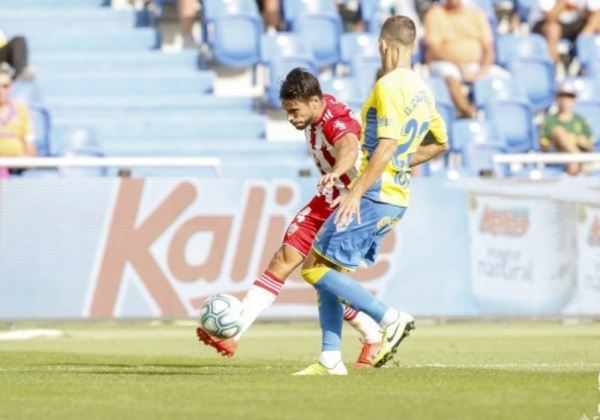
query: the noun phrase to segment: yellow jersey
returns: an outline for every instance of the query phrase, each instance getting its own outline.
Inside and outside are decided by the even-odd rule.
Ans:
[[[410,158],[430,130],[438,143],[447,143],[446,127],[443,120],[436,110],[434,97],[425,82],[411,69],[396,69],[377,80],[361,110],[361,115],[363,130],[361,138],[363,153],[359,168],[359,175],[364,173],[381,137],[396,140],[397,148],[392,159],[388,162],[383,173],[363,196],[375,201],[405,207],[409,204]]]
[[[14,101],[10,100],[8,104],[8,111],[5,116],[0,116],[0,156],[20,156],[25,155],[27,150],[26,143],[35,141],[34,134],[34,130],[28,109],[25,105]]]

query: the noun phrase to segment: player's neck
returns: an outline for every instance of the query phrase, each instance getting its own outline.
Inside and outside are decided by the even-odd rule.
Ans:
[[[316,125],[321,122],[324,113],[326,108],[326,102],[324,98],[322,98],[320,102],[320,104],[315,113],[316,117],[311,124],[312,126]]]
[[[393,55],[391,54],[385,57],[384,62],[384,74],[386,74],[397,69],[405,69],[409,70],[412,69],[411,54],[403,53],[399,53]]]

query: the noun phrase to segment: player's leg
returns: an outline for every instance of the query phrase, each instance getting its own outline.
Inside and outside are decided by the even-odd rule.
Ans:
[[[343,231],[338,230],[332,218],[328,219],[313,245],[313,249],[305,261],[302,270],[303,277],[320,291],[326,291],[349,303],[355,309],[364,312],[380,324],[383,332],[382,346],[373,364],[379,367],[389,360],[402,340],[414,326],[414,321],[411,316],[390,307],[374,297],[355,280],[335,269],[338,265],[354,270],[363,259],[374,261],[378,244],[386,233],[398,222],[405,210],[364,199],[361,202],[361,225],[354,221]]]
[[[196,333],[201,342],[213,348],[222,355],[230,357],[234,355],[238,347],[238,342],[243,334],[252,324],[260,314],[272,304],[279,294],[282,286],[287,278],[304,260],[304,256],[294,248],[286,244],[282,244],[278,250],[273,256],[267,268],[255,281],[247,293],[242,302],[242,313],[241,317],[242,325],[242,331],[232,338],[226,339],[218,339],[211,336],[205,331],[201,327],[197,327]]]
[[[235,337],[236,342],[263,311],[270,307],[278,296],[285,281],[289,276],[304,260],[304,256],[296,249],[291,246],[284,243],[273,256],[266,270],[257,278],[249,290],[242,302],[243,307],[242,314],[242,332]]]
[[[318,290],[319,302],[319,319],[322,332],[322,344],[319,362],[311,365],[305,369],[295,373],[294,375],[304,376],[311,375],[347,375],[347,370],[341,358],[341,337],[343,321],[343,307],[336,296],[326,291]]]

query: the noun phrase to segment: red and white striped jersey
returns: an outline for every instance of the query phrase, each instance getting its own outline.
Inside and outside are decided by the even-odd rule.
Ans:
[[[334,143],[347,133],[353,133],[359,140],[361,136],[361,127],[359,122],[355,117],[351,109],[345,104],[336,100],[333,96],[325,94],[323,98],[325,102],[325,107],[322,115],[318,121],[313,125],[309,125],[305,130],[305,134],[309,151],[314,160],[317,167],[322,175],[330,172],[335,164],[337,153]],[[361,155],[361,150],[357,141],[358,156],[354,168],[349,171],[340,178],[341,182],[330,191],[320,191],[319,193],[325,195],[328,203],[331,203],[339,194],[341,189],[345,189],[351,182],[356,177]]]

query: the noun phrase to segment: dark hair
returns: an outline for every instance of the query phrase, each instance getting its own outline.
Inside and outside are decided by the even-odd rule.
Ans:
[[[386,19],[381,28],[381,37],[385,39],[402,45],[408,47],[410,47],[414,45],[416,37],[416,27],[413,21],[408,17],[400,15],[396,16],[392,16]]]
[[[318,79],[309,71],[303,68],[293,68],[287,75],[281,86],[279,96],[282,101],[291,100],[298,100],[306,102],[312,97],[315,96],[322,99],[322,93]]]

